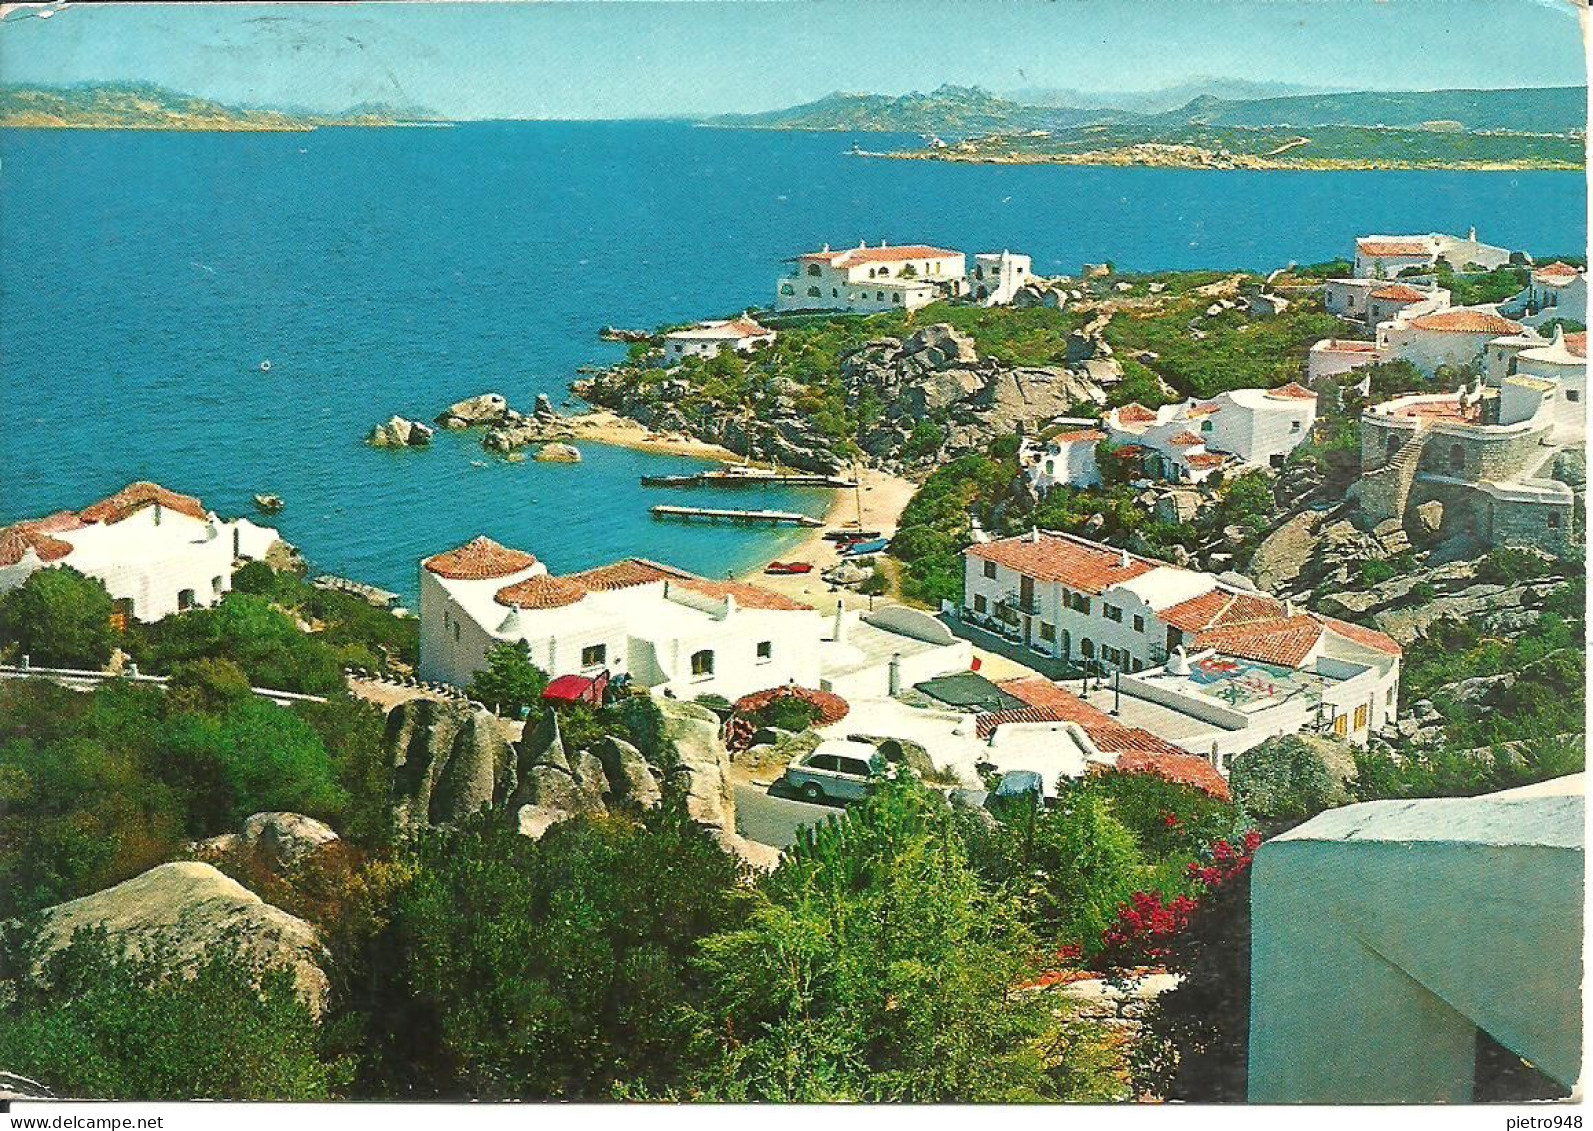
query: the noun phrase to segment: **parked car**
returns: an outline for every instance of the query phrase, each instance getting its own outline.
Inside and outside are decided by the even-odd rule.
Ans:
[[[867,796],[876,767],[884,768],[875,747],[867,743],[837,739],[825,739],[811,752],[795,760],[787,766],[780,783],[812,802],[827,800],[859,800]]]

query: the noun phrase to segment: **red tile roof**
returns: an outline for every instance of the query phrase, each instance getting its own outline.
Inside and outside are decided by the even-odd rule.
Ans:
[[[986,739],[1000,727],[1010,725],[1060,723],[1070,722],[1082,724],[1085,720],[1075,717],[1075,711],[1047,706],[1025,706],[977,715],[975,720],[976,736],[981,739]]]
[[[1181,750],[1161,753],[1130,750],[1119,755],[1115,768],[1116,772],[1153,774],[1175,783],[1197,788],[1221,800],[1230,800],[1230,794],[1227,782],[1215,768],[1204,759]]]
[[[494,601],[501,605],[533,610],[558,608],[575,604],[587,595],[586,588],[570,578],[535,575],[496,591]]]
[[[1196,649],[1211,648],[1228,655],[1297,669],[1319,640],[1323,630],[1322,624],[1311,615],[1299,615],[1217,628],[1200,633],[1193,642]]]
[[[1282,603],[1262,594],[1238,593],[1218,588],[1161,611],[1157,617],[1164,623],[1188,632],[1200,632],[1215,628],[1236,626],[1281,618],[1284,610]]]
[[[480,536],[463,545],[428,558],[422,564],[425,569],[440,577],[456,580],[479,580],[505,577],[532,567],[538,561],[533,555],[504,546],[485,536]]]
[[[1464,333],[1487,333],[1495,335],[1519,334],[1523,328],[1521,324],[1496,314],[1484,311],[1457,309],[1421,315],[1411,320],[1409,326],[1422,330]]]
[[[1051,438],[1052,443],[1063,444],[1080,442],[1097,443],[1107,439],[1106,433],[1097,429],[1078,429],[1059,433]]]
[[[1327,339],[1324,348],[1335,351],[1348,352],[1376,352],[1377,348],[1376,342],[1355,340]],[[1318,343],[1319,346],[1325,343]]]
[[[1332,631],[1356,643],[1391,656],[1398,657],[1402,655],[1402,648],[1393,638],[1381,632],[1348,622],[1317,614],[1313,614]]]
[[[1430,256],[1436,253],[1426,240],[1397,240],[1357,239],[1357,251],[1362,254],[1375,257],[1386,256]]]
[[[866,263],[886,263],[957,256],[959,252],[925,245],[904,245],[897,247],[864,247],[851,249],[845,253],[841,266],[849,266]]]
[[[1085,726],[1086,731],[1097,748],[1104,754],[1123,754],[1131,752],[1156,755],[1189,756],[1187,752],[1143,728],[1129,727],[1110,720],[1103,724]]]
[[[566,575],[590,591],[612,591],[663,580],[689,578],[693,575],[666,565],[639,558],[631,558],[577,573]]]
[[[793,600],[777,592],[750,583],[731,581],[717,581],[688,576],[672,582],[690,591],[721,600],[728,596],[733,597],[737,605],[744,608],[778,611],[812,611],[811,606]]]
[[[1587,357],[1587,332],[1582,332],[1564,334],[1564,342],[1569,351],[1578,356]]]
[[[1315,392],[1297,382],[1290,382],[1282,386],[1268,390],[1265,395],[1274,398],[1316,401],[1317,397]]]
[[[208,513],[198,498],[179,494],[150,481],[139,481],[130,484],[114,494],[80,511],[78,516],[83,522],[113,524],[124,520],[145,507],[158,504],[165,508],[203,521]]]
[[[1153,422],[1158,418],[1155,412],[1136,402],[1132,402],[1117,409],[1117,420],[1124,423],[1148,423]]]
[[[81,525],[71,512],[61,512],[43,519],[19,522],[0,530],[0,566],[16,565],[30,548],[44,562],[58,561],[70,554],[73,548],[70,544],[51,535],[62,530],[75,528]]]
[[[1559,278],[1572,278],[1580,274],[1580,270],[1574,266],[1558,261],[1535,269],[1533,273],[1537,276]]]
[[[1189,446],[1201,444],[1203,441],[1201,437],[1188,430],[1184,430],[1170,438],[1169,443],[1176,446]]]
[[[748,694],[735,701],[732,708],[735,714],[743,716],[752,715],[778,700],[792,698],[811,704],[820,712],[814,726],[828,726],[840,721],[849,713],[850,707],[845,699],[831,692],[806,688],[795,685],[782,686]]]
[[[996,684],[1002,691],[1030,707],[1044,707],[1073,712],[1073,721],[1109,721],[1109,716],[1052,681],[1041,677],[1036,676],[1016,678],[1002,681]]]
[[[1227,461],[1227,457],[1216,453],[1193,453],[1184,458],[1185,464],[1193,468],[1204,468],[1220,466]]]
[[[1395,284],[1371,292],[1368,298],[1412,303],[1425,300],[1430,297],[1427,293],[1405,284]]]
[[[1157,564],[1130,555],[1127,566],[1122,564],[1122,553],[1108,546],[1044,531],[1035,542],[1025,535],[969,546],[966,552],[973,557],[994,561],[1037,580],[1053,581],[1087,593],[1099,593],[1110,586],[1150,572]]]

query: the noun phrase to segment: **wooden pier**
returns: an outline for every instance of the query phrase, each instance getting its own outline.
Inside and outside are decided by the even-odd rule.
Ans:
[[[650,508],[654,518],[687,521],[694,519],[703,519],[711,522],[726,521],[746,524],[797,525],[808,527],[818,527],[823,525],[822,520],[802,513],[771,510],[745,510],[712,508],[672,505],[657,505]]]

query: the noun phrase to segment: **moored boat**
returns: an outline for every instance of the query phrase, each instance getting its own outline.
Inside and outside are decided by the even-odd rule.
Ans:
[[[771,563],[763,570],[766,575],[798,575],[810,573],[814,568],[812,564],[803,562],[784,562],[776,561]]]
[[[887,548],[890,540],[881,538],[857,543],[844,547],[841,551],[843,557],[854,558],[869,556],[882,552]]]

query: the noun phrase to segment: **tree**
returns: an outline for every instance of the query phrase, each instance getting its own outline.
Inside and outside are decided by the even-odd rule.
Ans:
[[[0,598],[0,643],[13,644],[36,665],[77,668],[98,669],[108,662],[116,640],[111,622],[114,605],[103,583],[66,566],[36,570],[18,587]]]
[[[102,930],[77,933],[68,946],[46,954],[26,931],[13,929],[0,959],[0,997],[7,999],[7,1018],[0,1030],[0,1063],[51,1088],[56,1094],[92,1099],[161,1101],[195,1099],[315,1101],[330,1098],[345,1075],[346,1064],[321,1058],[319,1027],[295,989],[292,973],[285,968],[264,968],[236,944],[210,949],[196,969],[185,964],[172,938],[146,940],[139,954],[115,946]]]
[[[638,819],[613,814],[559,822],[537,842],[483,818],[455,830],[427,831],[398,862],[399,882],[370,915],[371,932],[334,944],[348,1039],[362,1057],[359,1096],[443,1099],[604,1099],[665,1094],[677,1087],[691,1052],[684,1007],[702,994],[703,975],[690,961],[702,938],[736,926],[740,919],[739,864],[688,818],[678,796]]]
[[[489,648],[486,658],[487,667],[476,672],[469,687],[470,697],[514,716],[539,703],[548,683],[548,675],[531,663],[529,646],[524,640],[513,643],[498,643]]]
[[[1012,992],[1030,975],[1031,939],[1007,902],[987,895],[970,866],[951,811],[941,798],[913,782],[889,782],[847,815],[806,833],[776,871],[759,885],[746,926],[704,940],[698,965],[709,983],[709,998],[698,1011],[698,1043],[713,1052],[709,1063],[693,1075],[687,1095],[710,1099],[790,1101],[997,1101],[1099,1097],[1108,1087],[1091,1072],[1081,1072],[1095,1044],[1081,1027],[1059,1027],[1039,995]]]

